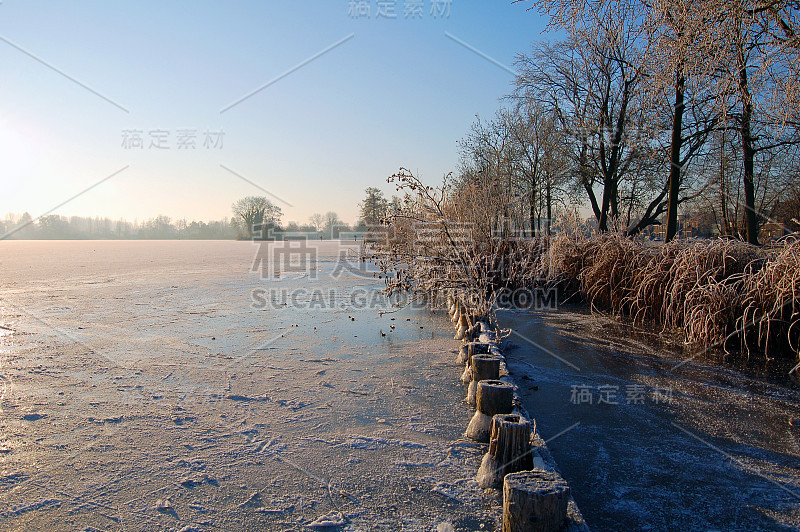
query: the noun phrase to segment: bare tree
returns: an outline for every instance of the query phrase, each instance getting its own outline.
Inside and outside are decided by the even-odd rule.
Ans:
[[[333,211],[328,211],[324,216],[323,232],[330,238],[339,238],[340,232],[345,226],[344,222],[342,221],[337,213]]]
[[[668,0],[654,5],[650,18],[652,27],[668,31],[654,31],[656,48],[660,52],[659,63],[677,66],[676,110],[683,108],[679,87],[688,74],[700,79],[714,96],[714,119],[722,127],[735,129],[739,135],[746,239],[751,244],[758,244],[759,225],[766,219],[758,207],[756,176],[759,156],[768,161],[771,151],[799,142],[796,128],[800,114],[800,94],[796,81],[800,72],[796,31],[798,14],[796,2],[764,0],[720,0],[698,3],[685,0]]]
[[[649,193],[649,181],[643,178],[649,169],[642,163],[650,158],[655,150],[652,111],[641,89],[642,73],[639,67],[641,51],[634,35],[609,25],[590,31],[575,32],[568,40],[554,45],[537,44],[530,55],[519,55],[516,64],[519,70],[514,97],[528,101],[536,101],[557,119],[560,130],[569,136],[571,166],[576,183],[585,193],[601,231],[606,231],[622,217],[623,189],[638,189],[642,194]]]
[[[310,223],[318,232],[321,231],[324,225],[325,219],[323,215],[319,213],[315,213],[310,216],[309,221]]]
[[[534,101],[520,100],[514,108],[504,113],[504,118],[508,121],[512,139],[509,148],[511,152],[512,168],[515,177],[514,184],[517,191],[514,195],[515,203],[519,203],[521,218],[526,218],[532,238],[543,232],[549,235],[555,204],[564,197],[565,185],[569,177],[568,146],[569,138],[561,128],[558,121],[552,112]]]
[[[792,101],[796,88],[787,90],[787,85],[779,80],[778,73],[783,76],[797,74],[797,48],[787,48],[774,40],[769,26],[760,14],[761,9],[770,10],[772,15],[791,8],[778,9],[778,2],[769,7],[762,2],[726,3],[725,19],[727,23],[727,30],[717,47],[722,50],[732,50],[732,61],[725,61],[726,66],[731,64],[729,80],[735,80],[736,94],[739,107],[738,124],[741,141],[747,241],[752,244],[758,244],[759,226],[763,214],[757,210],[755,174],[755,158],[759,152],[766,152],[798,141],[797,134],[781,135],[783,127],[776,127],[779,119],[791,119]],[[774,107],[774,100],[782,101],[786,107]],[[766,130],[772,129],[772,136]]]
[[[240,229],[246,238],[252,238],[254,226],[267,223],[277,223],[282,215],[281,209],[264,196],[249,196],[236,201],[232,206],[233,212],[240,226]]]

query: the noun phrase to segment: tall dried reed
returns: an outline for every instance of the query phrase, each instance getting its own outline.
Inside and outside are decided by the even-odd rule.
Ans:
[[[564,286],[565,277],[576,280],[579,293],[592,307],[630,317],[639,324],[659,324],[666,330],[682,331],[685,342],[707,347],[718,346],[730,350],[736,348],[748,354],[758,352],[767,356],[796,356],[800,347],[800,241],[794,240],[768,248],[758,248],[741,242],[721,239],[696,241],[678,240],[668,244],[659,244],[627,238],[618,234],[601,234],[577,239],[572,235],[559,235],[550,239],[548,249],[541,259],[542,272],[549,281]]]

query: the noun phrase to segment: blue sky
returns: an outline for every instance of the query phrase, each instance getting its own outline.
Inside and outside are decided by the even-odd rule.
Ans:
[[[57,209],[56,214],[141,219],[163,214],[173,218],[218,219],[230,216],[230,204],[241,196],[270,194],[284,212],[284,219],[305,222],[312,213],[334,210],[347,222],[355,221],[365,186],[378,186],[388,194],[394,191],[385,178],[404,165],[433,185],[458,164],[457,146],[477,114],[489,118],[500,105],[499,98],[511,90],[512,75],[456,42],[447,33],[507,65],[536,40],[544,39],[545,20],[524,3],[451,0],[448,16],[432,16],[432,0],[424,0],[419,18],[405,18],[407,0],[393,1],[396,19],[378,17],[379,1],[369,0],[370,15],[351,13],[351,0],[256,2],[139,2],[3,0],[0,6],[0,178],[0,214],[29,211],[35,218],[122,168],[126,169]],[[224,112],[224,108],[336,43],[340,44]],[[160,134],[164,148],[154,146]]]

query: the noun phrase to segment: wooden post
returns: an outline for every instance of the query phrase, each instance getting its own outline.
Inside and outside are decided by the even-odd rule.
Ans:
[[[463,346],[462,346],[456,360],[456,364],[466,364],[464,375],[471,374],[471,359],[474,354],[489,354],[491,346],[486,344],[482,344],[478,342],[471,342]],[[473,379],[469,378],[465,378],[462,376],[463,385],[468,383]]]
[[[477,387],[476,402],[478,410],[491,417],[497,414],[508,414],[512,411],[513,395],[513,385],[504,381],[496,380],[483,380],[478,383]]]
[[[471,363],[467,362],[465,365],[465,369],[460,378],[461,383],[465,385],[471,384],[472,380],[473,373]]]
[[[530,441],[531,433],[531,423],[520,415],[508,414],[509,415],[498,414],[492,418],[489,450],[483,459],[476,479],[478,484],[482,488],[500,488],[505,476],[510,473],[531,469],[533,464]]]
[[[530,469],[532,465],[532,459],[530,443],[531,423],[520,415],[506,414],[493,415],[489,452],[498,461],[503,477],[508,473]]]
[[[496,380],[498,377],[501,359],[493,355],[485,354],[476,354],[471,359],[471,363],[473,370],[475,381],[488,380]]]
[[[465,432],[465,437],[481,442],[488,442],[489,440],[492,417],[497,414],[510,414],[513,407],[513,384],[498,380],[482,380],[477,383],[476,403],[477,409],[470,422]]]
[[[489,354],[490,344],[485,344],[478,342],[472,342],[468,344],[468,355],[469,359],[476,354]]]
[[[467,399],[468,404],[475,406],[476,402],[477,382],[484,380],[497,380],[499,377],[499,373],[501,358],[491,355],[474,355],[471,359],[471,381],[469,387]]]
[[[455,309],[451,317],[451,322],[452,320],[454,324],[458,322],[460,318],[462,313],[462,309],[461,305],[458,301],[454,304]]]
[[[570,496],[570,489],[566,481],[555,472],[542,470],[535,470],[509,474],[505,477],[503,489],[503,532],[519,532],[528,531],[547,532],[560,530],[566,522],[568,504]]]
[[[482,325],[481,316],[477,315],[471,315],[469,318],[469,326],[467,331],[465,335],[465,339],[470,342],[478,338],[482,331]]]
[[[469,325],[465,327],[461,327],[459,330],[464,330],[463,339],[466,342],[471,342],[475,340],[481,334],[480,330],[480,326],[478,322],[468,320]]]

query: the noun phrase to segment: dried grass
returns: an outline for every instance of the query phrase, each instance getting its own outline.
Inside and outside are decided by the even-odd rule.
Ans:
[[[759,248],[732,240],[678,241],[662,245],[626,238],[618,234],[603,234],[580,239],[567,235],[554,237],[540,262],[548,267],[543,270],[549,281],[563,287],[567,278],[576,279],[579,293],[593,308],[632,318],[639,324],[658,324],[666,330],[680,330],[686,343],[709,347],[719,346],[729,351],[736,348],[748,354],[758,352],[770,358],[782,355],[795,356],[800,348],[800,241],[794,240],[768,248]]]

